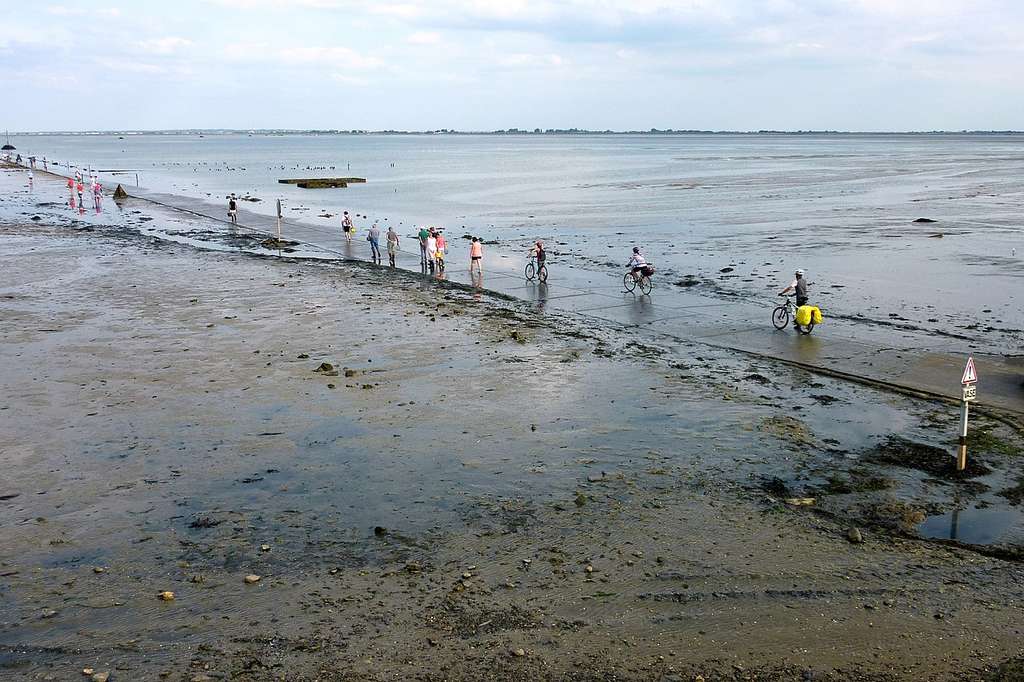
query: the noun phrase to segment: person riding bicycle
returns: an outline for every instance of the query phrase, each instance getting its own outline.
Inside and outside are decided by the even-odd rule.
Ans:
[[[780,292],[779,295],[782,296],[792,292],[796,297],[796,306],[799,307],[808,304],[808,285],[804,277],[805,273],[803,269],[797,269],[795,272],[795,278],[790,285]]]
[[[631,274],[637,279],[639,274],[649,268],[649,265],[644,257],[641,253],[639,247],[633,247],[632,256],[626,266],[631,268]]]
[[[530,257],[536,259],[538,271],[542,265],[544,265],[546,257],[546,252],[541,240],[537,240],[531,248],[530,253]]]

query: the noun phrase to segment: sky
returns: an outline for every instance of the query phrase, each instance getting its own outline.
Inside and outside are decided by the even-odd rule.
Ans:
[[[897,130],[1024,129],[1024,3],[1019,0],[437,0],[97,0],[55,3],[0,0],[0,90],[5,100],[0,126],[14,131],[233,128],[468,130],[523,128],[778,130]]]

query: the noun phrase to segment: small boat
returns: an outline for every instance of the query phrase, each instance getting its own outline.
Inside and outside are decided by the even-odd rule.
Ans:
[[[10,144],[9,135],[9,131],[5,131],[6,142],[1,148],[0,146],[0,151],[12,151],[16,150],[16,147]]]

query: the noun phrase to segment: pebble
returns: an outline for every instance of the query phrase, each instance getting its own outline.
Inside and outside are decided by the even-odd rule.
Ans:
[[[523,657],[527,654],[523,648],[516,648],[511,652],[513,656],[518,657]]]
[[[586,573],[590,574],[594,572],[594,569],[592,565],[587,565],[585,568]]]
[[[84,668],[81,673],[85,676],[90,676],[94,673],[94,669],[92,668]]]
[[[253,574],[245,575],[244,581],[248,584],[253,584],[258,582],[261,580],[261,576]]]
[[[261,551],[265,552],[270,550],[271,548],[269,544],[262,544],[260,547]]]
[[[57,611],[53,609],[44,609],[41,613],[42,618],[51,618],[57,615]]]
[[[855,527],[850,527],[847,532],[847,538],[851,543],[856,544],[860,544],[864,542],[863,534],[859,529]]]
[[[93,567],[93,572],[97,574],[101,574],[105,572],[105,569],[102,567]]]
[[[92,682],[108,682],[109,676],[109,672],[96,672],[91,677]]]
[[[158,598],[164,601],[172,601],[175,599],[175,595],[173,591],[163,591],[158,594]]]

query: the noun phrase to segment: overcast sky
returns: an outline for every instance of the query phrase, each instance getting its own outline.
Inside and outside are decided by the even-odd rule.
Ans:
[[[150,129],[186,127],[418,129],[449,128],[477,130],[513,127],[647,128],[908,130],[1024,129],[1024,3],[1019,0],[401,0],[177,0],[160,2],[113,0],[56,3],[4,1],[0,49],[0,92],[6,100],[0,126],[14,130]]]

